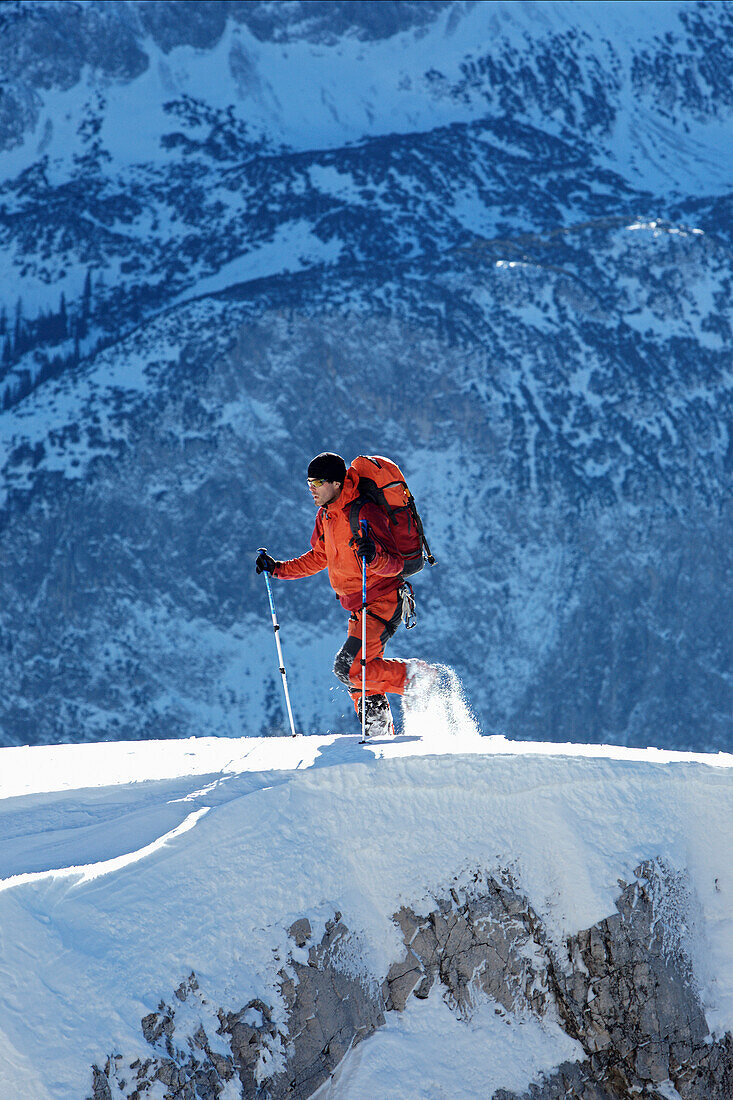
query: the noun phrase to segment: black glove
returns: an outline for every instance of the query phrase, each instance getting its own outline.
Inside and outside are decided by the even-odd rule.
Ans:
[[[264,571],[272,573],[279,563],[268,554],[266,548],[258,548],[258,556],[256,560],[256,573],[259,574]]]
[[[355,539],[355,548],[358,556],[364,560],[369,564],[373,561],[376,555],[376,546],[374,541],[368,533],[360,536]]]

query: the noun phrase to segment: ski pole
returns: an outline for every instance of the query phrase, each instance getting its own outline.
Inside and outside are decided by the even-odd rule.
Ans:
[[[287,681],[281,645],[279,635],[280,626],[277,620],[271,584],[268,572],[265,570],[264,575],[266,583],[270,606],[280,669],[292,735],[294,738],[296,734]]]
[[[362,710],[361,714],[362,724],[362,740],[366,740],[366,630],[367,608],[367,566],[366,559],[362,557],[362,649],[361,660],[362,682]],[[361,525],[364,537],[368,532],[368,526],[366,521],[362,520]]]

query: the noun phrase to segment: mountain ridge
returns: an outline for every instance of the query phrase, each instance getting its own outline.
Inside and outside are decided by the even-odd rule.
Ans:
[[[43,7],[17,5],[4,15],[23,22],[12,73],[34,99],[38,118],[4,154],[0,196],[0,275],[14,297],[0,300],[2,593],[0,662],[11,689],[0,705],[4,742],[286,730],[261,583],[250,573],[252,553],[265,542],[280,557],[306,548],[313,514],[298,481],[314,452],[391,453],[408,473],[440,565],[416,578],[421,620],[413,645],[427,658],[456,667],[487,733],[576,738],[713,749],[730,744],[733,680],[729,651],[731,432],[731,229],[726,97],[718,87],[733,64],[726,51],[730,6],[682,3],[663,7],[391,6],[373,40],[343,33],[343,19],[367,19],[369,9],[309,7],[334,40],[314,42],[292,5],[289,41],[252,35],[246,19],[280,19],[280,8],[191,8],[191,26],[167,5],[57,8],[46,40]],[[340,728],[349,702],[327,679],[343,626],[321,577],[301,586],[277,586],[298,722],[305,731]],[[149,64],[129,80],[99,39],[104,80],[89,66],[77,83],[78,42],[71,33],[54,70],[57,23],[122,20],[133,44],[143,15],[163,28],[144,38]],[[676,180],[663,179],[660,156],[673,139]],[[395,639],[395,653],[414,656],[408,635]],[[186,33],[201,45],[174,45]]]

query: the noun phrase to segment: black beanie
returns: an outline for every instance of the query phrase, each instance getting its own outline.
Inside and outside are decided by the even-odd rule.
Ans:
[[[323,452],[315,457],[308,466],[307,478],[322,478],[328,481],[344,483],[346,472],[346,465],[344,459],[339,455],[328,452]]]

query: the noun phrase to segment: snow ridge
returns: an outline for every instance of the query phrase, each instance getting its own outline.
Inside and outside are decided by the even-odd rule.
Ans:
[[[7,937],[4,949],[0,1043],[6,1052],[4,1091],[37,1099],[89,1095],[95,1065],[97,1094],[128,1096],[141,1076],[182,1086],[181,1067],[217,1075],[211,1096],[230,1078],[242,1095],[246,1064],[273,1088],[287,1057],[305,1096],[308,1065],[335,1077],[334,1097],[429,1095],[445,1083],[445,1049],[455,1049],[466,1069],[454,1081],[457,1096],[474,1096],[477,1081],[524,1096],[539,1073],[578,1082],[615,1057],[632,1083],[660,1083],[665,1069],[684,1098],[717,1097],[729,1048],[733,983],[725,854],[709,837],[728,833],[733,812],[730,756],[697,761],[595,746],[526,746],[441,731],[422,741],[405,739],[369,748],[352,738],[240,739],[224,762],[221,740],[180,743],[163,743],[0,750],[10,792],[0,806],[6,858],[18,869],[33,857],[34,834],[76,867],[86,863],[84,853],[106,844],[108,860],[132,843],[137,858],[109,866],[94,880],[60,870],[2,885],[0,914]],[[332,972],[338,982],[362,982],[363,1009],[384,1019],[351,1046],[347,1024],[326,1060],[318,1028],[305,1026],[310,996]],[[645,1027],[642,1005],[622,993],[628,944],[676,1047],[626,1041]],[[141,847],[138,840],[172,810],[195,823],[171,833],[164,844]],[[693,1060],[708,1093],[693,1090]],[[148,767],[159,779],[133,783]],[[687,1069],[674,1060],[688,1043]],[[54,784],[58,792],[20,793]]]

